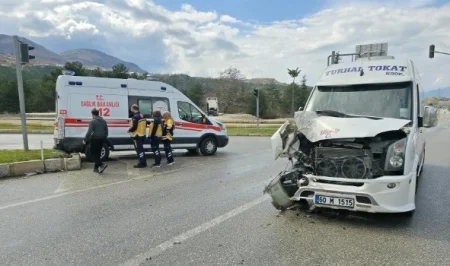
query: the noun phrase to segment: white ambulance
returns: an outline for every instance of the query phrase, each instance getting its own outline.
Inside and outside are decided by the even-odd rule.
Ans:
[[[140,107],[140,111],[150,122],[153,110],[170,111],[175,122],[174,138],[172,145],[173,149],[186,149],[192,152],[200,151],[205,156],[214,155],[218,148],[225,147],[228,143],[227,131],[225,126],[209,117],[197,106],[183,94],[172,86],[159,81],[87,77],[62,75],[57,78],[56,89],[57,97],[56,102],[57,116],[54,134],[55,148],[68,152],[78,152],[85,153],[88,160],[91,160],[89,144],[83,146],[82,142],[87,131],[89,123],[92,118],[90,112],[95,106],[108,124],[109,130],[109,136],[102,150],[102,160],[107,159],[111,151],[135,150],[128,131],[131,115],[130,109],[132,104],[136,104]],[[144,147],[147,151],[151,148],[147,142]]]

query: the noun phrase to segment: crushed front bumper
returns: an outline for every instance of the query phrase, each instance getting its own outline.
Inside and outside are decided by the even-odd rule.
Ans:
[[[311,175],[302,176],[308,180],[304,185],[300,185],[296,187],[296,191],[293,196],[280,182],[281,175],[278,176],[266,187],[265,192],[271,195],[273,201],[273,205],[278,209],[285,209],[290,207],[303,200],[307,202],[311,209],[319,207],[376,213],[398,213],[411,211],[415,209],[414,195],[415,191],[415,172],[404,176],[385,176],[374,179],[369,179],[357,180],[341,178],[324,177]],[[351,206],[330,205],[330,204],[325,205],[320,203],[316,200],[316,196],[329,197],[337,200],[342,199],[353,200]]]

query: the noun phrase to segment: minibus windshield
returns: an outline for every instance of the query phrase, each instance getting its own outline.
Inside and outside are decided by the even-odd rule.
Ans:
[[[390,118],[406,119],[411,120],[412,116],[412,82],[405,82],[403,83],[372,84],[337,86],[318,86],[314,89],[305,109],[307,111],[321,111],[325,110],[339,112],[344,114]]]

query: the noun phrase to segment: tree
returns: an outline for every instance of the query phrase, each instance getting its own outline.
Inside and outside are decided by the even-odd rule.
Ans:
[[[295,69],[288,69],[288,73],[293,79],[292,86],[293,84],[292,88],[291,97],[292,95],[291,106],[291,112],[293,116],[294,114],[294,92],[296,85],[295,87],[295,82],[296,76],[297,78],[301,71],[298,67]]]
[[[139,75],[135,72],[131,73],[129,76],[130,78],[139,79]]]
[[[103,71],[98,67],[92,71],[92,75],[95,77],[103,77],[104,75]]]
[[[128,76],[128,72],[129,72],[127,68],[124,64],[117,64],[112,67],[112,77],[117,78],[126,79],[130,76]]]
[[[307,89],[307,85],[306,84],[307,80],[306,75],[304,75],[302,76],[301,85],[301,89],[305,90]]]
[[[193,102],[198,106],[200,107],[203,105],[204,97],[204,90],[201,84],[200,83],[196,83],[191,86],[190,86],[186,92],[186,96]]]
[[[87,74],[86,70],[83,66],[81,62],[75,61],[73,62],[66,62],[64,66],[65,71],[66,70],[70,70],[75,72],[75,76],[87,76]]]
[[[245,78],[243,74],[236,68],[229,67],[220,73],[219,86],[219,90],[218,97],[221,103],[222,109],[224,113],[229,113],[231,112],[236,113],[237,109],[245,108],[246,102],[238,99],[239,92],[243,87],[243,81]]]
[[[236,68],[228,67],[230,68],[225,69],[224,71],[220,73],[220,77],[222,78],[234,80],[241,80],[241,81],[245,79],[245,76]]]
[[[269,83],[264,86],[264,91],[266,91],[267,105],[267,109],[265,112],[267,113],[266,118],[275,118],[279,116],[281,112],[280,107],[282,103],[281,91],[279,86],[273,82]]]
[[[294,92],[298,90],[297,89],[298,85],[294,83],[293,84],[291,83],[283,89],[282,98],[282,113],[285,115],[292,115],[292,102],[294,98],[294,102],[295,101]],[[295,102],[294,103],[295,106]]]
[[[145,71],[145,72],[139,75],[138,74],[138,79],[142,80],[146,80],[148,75],[149,75],[149,73]]]

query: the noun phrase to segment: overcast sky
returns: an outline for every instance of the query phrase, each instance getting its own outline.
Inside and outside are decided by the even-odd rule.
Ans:
[[[450,56],[436,55],[435,59],[428,59],[428,46],[435,43],[437,50],[450,52],[450,1],[436,0],[371,0],[367,1],[335,0],[229,0],[225,1],[207,0],[46,0],[0,0],[0,33],[22,35],[56,52],[79,48],[88,48],[100,50],[124,60],[133,62],[150,72],[179,73],[200,76],[217,76],[220,71],[230,66],[240,69],[246,77],[272,77],[284,82],[290,81],[286,68],[301,68],[308,78],[308,84],[313,86],[326,66],[327,56],[334,50],[344,53],[354,52],[356,44],[388,42],[390,54],[400,58],[411,57],[419,67],[426,90],[450,86]]]

